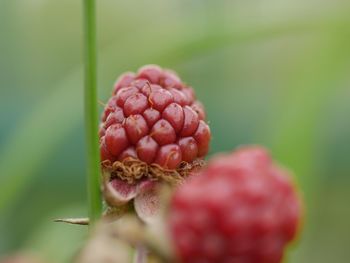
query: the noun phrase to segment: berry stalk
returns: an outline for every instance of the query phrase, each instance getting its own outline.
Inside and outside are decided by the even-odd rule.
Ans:
[[[97,72],[96,31],[96,15],[95,0],[84,0],[83,4],[84,6],[84,70],[85,84],[84,95],[85,117],[86,140],[87,148],[87,185],[89,209],[89,216],[91,225],[101,216],[102,205],[100,191],[100,163],[98,137],[98,111],[97,104],[98,106],[97,93]]]

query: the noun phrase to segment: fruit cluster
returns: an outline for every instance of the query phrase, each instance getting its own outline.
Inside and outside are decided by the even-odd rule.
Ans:
[[[200,172],[198,176],[192,178],[174,193],[169,211],[169,223],[172,239],[178,256],[183,263],[198,262],[215,262],[276,263],[281,262],[285,245],[295,237],[300,217],[300,203],[288,173],[277,165],[273,163],[270,156],[266,150],[260,147],[246,147],[227,155],[217,157],[210,161],[207,167]]]
[[[195,97],[193,89],[184,84],[174,72],[162,69],[155,65],[149,65],[139,69],[138,74],[126,73],[120,76],[115,85],[113,93],[104,110],[100,130],[100,149],[102,161],[108,160],[112,163],[116,161],[122,161],[129,157],[140,160],[148,164],[155,163],[166,169],[176,169],[182,161],[190,163],[196,159],[204,157],[208,151],[210,139],[210,130],[205,121],[205,112],[203,106]]]
[[[285,246],[295,237],[301,218],[301,202],[289,173],[273,161],[266,149],[256,146],[244,147],[232,153],[219,156],[210,161],[207,166],[200,170],[195,166],[196,160],[204,158],[208,151],[211,134],[207,124],[203,105],[196,99],[192,88],[184,84],[174,72],[152,65],[142,67],[137,73],[125,73],[117,80],[111,97],[104,109],[100,130],[100,152],[104,174],[103,191],[105,200],[110,207],[125,208],[129,201],[133,200],[134,212],[147,224],[154,222],[154,218],[159,216],[160,203],[159,188],[162,184],[162,179],[179,175],[183,184],[176,189],[171,199],[167,215],[163,219],[168,227],[169,236],[178,261],[184,263],[197,262],[208,263],[278,263],[282,261]],[[136,174],[134,180],[128,180],[135,170],[127,160],[132,160],[146,167],[140,175]],[[185,169],[181,164],[187,164],[186,177],[181,174]],[[157,176],[152,176],[155,166]]]

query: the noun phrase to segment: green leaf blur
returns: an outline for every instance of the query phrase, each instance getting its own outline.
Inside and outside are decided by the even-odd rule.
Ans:
[[[176,70],[184,80],[195,88],[198,96],[205,103],[213,135],[211,154],[221,151],[228,151],[242,144],[263,144],[270,148],[274,157],[294,172],[305,200],[306,213],[303,232],[288,253],[286,261],[302,263],[317,262],[347,262],[350,257],[350,208],[347,201],[350,197],[350,60],[350,2],[345,0],[327,1],[278,0],[255,1],[234,0],[206,1],[167,0],[139,1],[99,0],[98,5],[99,78],[99,97],[102,102],[107,100],[116,77],[124,71],[135,70],[145,64],[154,63]],[[50,223],[54,217],[87,216],[86,198],[82,66],[82,4],[80,0],[0,0],[0,128],[0,255],[19,250],[29,250],[39,253],[54,263],[68,262],[81,245],[88,229]]]

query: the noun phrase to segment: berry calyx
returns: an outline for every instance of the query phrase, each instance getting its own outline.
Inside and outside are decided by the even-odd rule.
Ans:
[[[169,210],[168,221],[171,238],[179,261],[183,263],[196,262],[206,262],[210,263],[219,262],[254,263],[276,263],[281,262],[285,246],[295,237],[301,216],[301,204],[290,176],[286,171],[273,162],[268,152],[263,147],[245,147],[227,155],[218,156],[210,162],[207,167],[178,188],[173,195]]]

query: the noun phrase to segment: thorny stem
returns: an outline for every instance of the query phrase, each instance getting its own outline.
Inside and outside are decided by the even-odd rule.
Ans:
[[[84,96],[85,114],[86,143],[87,145],[87,185],[89,209],[89,217],[92,224],[101,216],[102,206],[100,188],[100,164],[98,138],[98,111],[97,104],[98,106],[97,93],[97,66],[96,37],[96,15],[95,0],[83,0],[84,8],[84,58],[85,92]]]

